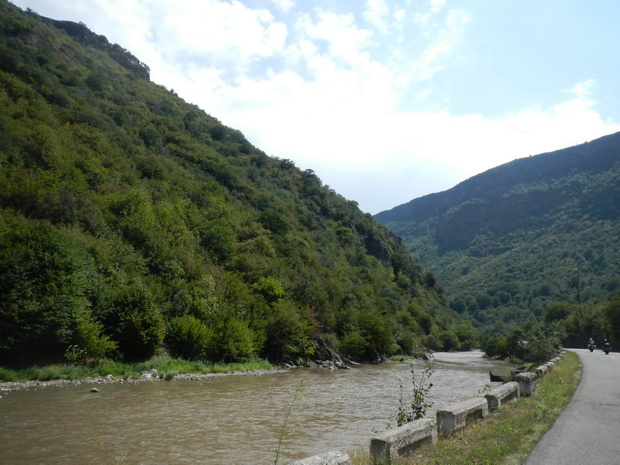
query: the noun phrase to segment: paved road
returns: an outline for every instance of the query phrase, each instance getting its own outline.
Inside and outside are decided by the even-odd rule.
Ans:
[[[569,349],[579,355],[583,365],[583,373],[582,380],[571,401],[560,415],[553,426],[543,437],[522,465],[620,465],[620,353],[611,352],[608,356],[598,349],[591,353],[586,349]]]

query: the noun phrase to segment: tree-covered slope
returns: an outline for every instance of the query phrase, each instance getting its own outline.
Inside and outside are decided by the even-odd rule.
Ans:
[[[467,324],[457,324],[434,280],[412,261],[400,239],[327,186],[311,170],[301,171],[289,160],[270,157],[251,145],[242,135],[162,87],[150,82],[148,68],[124,49],[89,31],[84,25],[47,19],[0,1],[0,332],[0,365],[62,360],[64,353],[92,362],[106,356],[141,360],[163,349],[183,358],[232,361],[259,356],[274,361],[318,357],[327,348],[361,360],[427,345],[451,348],[475,344],[475,334]]]
[[[513,327],[513,323],[530,322],[543,313],[548,302],[555,301],[584,302],[608,296],[620,286],[620,132],[578,146],[517,160],[475,176],[447,191],[422,197],[388,211],[377,214],[375,218],[390,228],[404,240],[414,260],[434,273],[443,287],[453,309],[471,315],[476,325],[487,333]]]

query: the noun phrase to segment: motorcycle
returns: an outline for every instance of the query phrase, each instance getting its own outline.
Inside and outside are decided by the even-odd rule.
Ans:
[[[603,350],[607,356],[609,353],[611,348],[609,343],[606,343],[605,345],[604,343]]]
[[[588,346],[588,350],[589,348],[590,352],[593,352],[595,350],[596,346],[594,343],[589,343]]]

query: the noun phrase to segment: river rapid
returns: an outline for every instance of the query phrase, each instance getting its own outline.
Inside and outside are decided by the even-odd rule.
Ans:
[[[92,385],[84,384],[59,388],[42,388],[0,393],[0,463],[4,465],[23,464],[234,464],[241,465],[272,464],[285,464],[293,460],[333,450],[348,452],[358,449],[368,450],[371,436],[393,426],[401,397],[408,400],[412,386],[411,361],[372,365],[362,365],[346,370],[330,370],[323,368],[301,369],[255,376],[226,376],[193,381],[181,380],[119,384]],[[436,353],[430,380],[433,384],[427,398],[434,403],[428,415],[443,405],[479,395],[495,383],[489,382],[489,371],[508,371],[508,365],[483,358],[482,352],[461,353]],[[412,366],[418,380],[424,370],[424,361],[415,361]],[[91,394],[90,387],[97,387],[101,392]]]

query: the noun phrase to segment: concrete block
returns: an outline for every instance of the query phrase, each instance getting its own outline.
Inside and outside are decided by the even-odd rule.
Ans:
[[[437,429],[435,420],[431,419],[419,419],[394,429],[385,432],[371,439],[370,450],[371,457],[375,463],[384,463],[388,464],[399,457],[404,457],[408,455],[413,451],[426,443],[437,444]]]
[[[537,378],[541,378],[547,374],[549,370],[547,366],[546,365],[542,365],[538,367],[537,367],[535,371]]]
[[[536,391],[537,387],[537,377],[536,373],[530,372],[523,372],[515,375],[515,380],[519,385],[519,390],[520,396],[530,396]]]
[[[494,411],[499,410],[501,406],[519,398],[519,387],[517,382],[509,382],[495,388],[485,395],[489,409]]]
[[[552,362],[556,364],[560,362],[561,361],[561,357],[557,356],[559,357],[556,357],[552,359],[551,358],[551,362]]]
[[[289,463],[289,465],[351,465],[350,457],[347,454],[336,451],[326,453],[294,461]]]
[[[445,437],[463,428],[469,423],[477,419],[484,418],[488,415],[488,404],[486,398],[475,398],[462,401],[457,403],[451,404],[443,409],[437,410],[437,425],[439,433]]]

